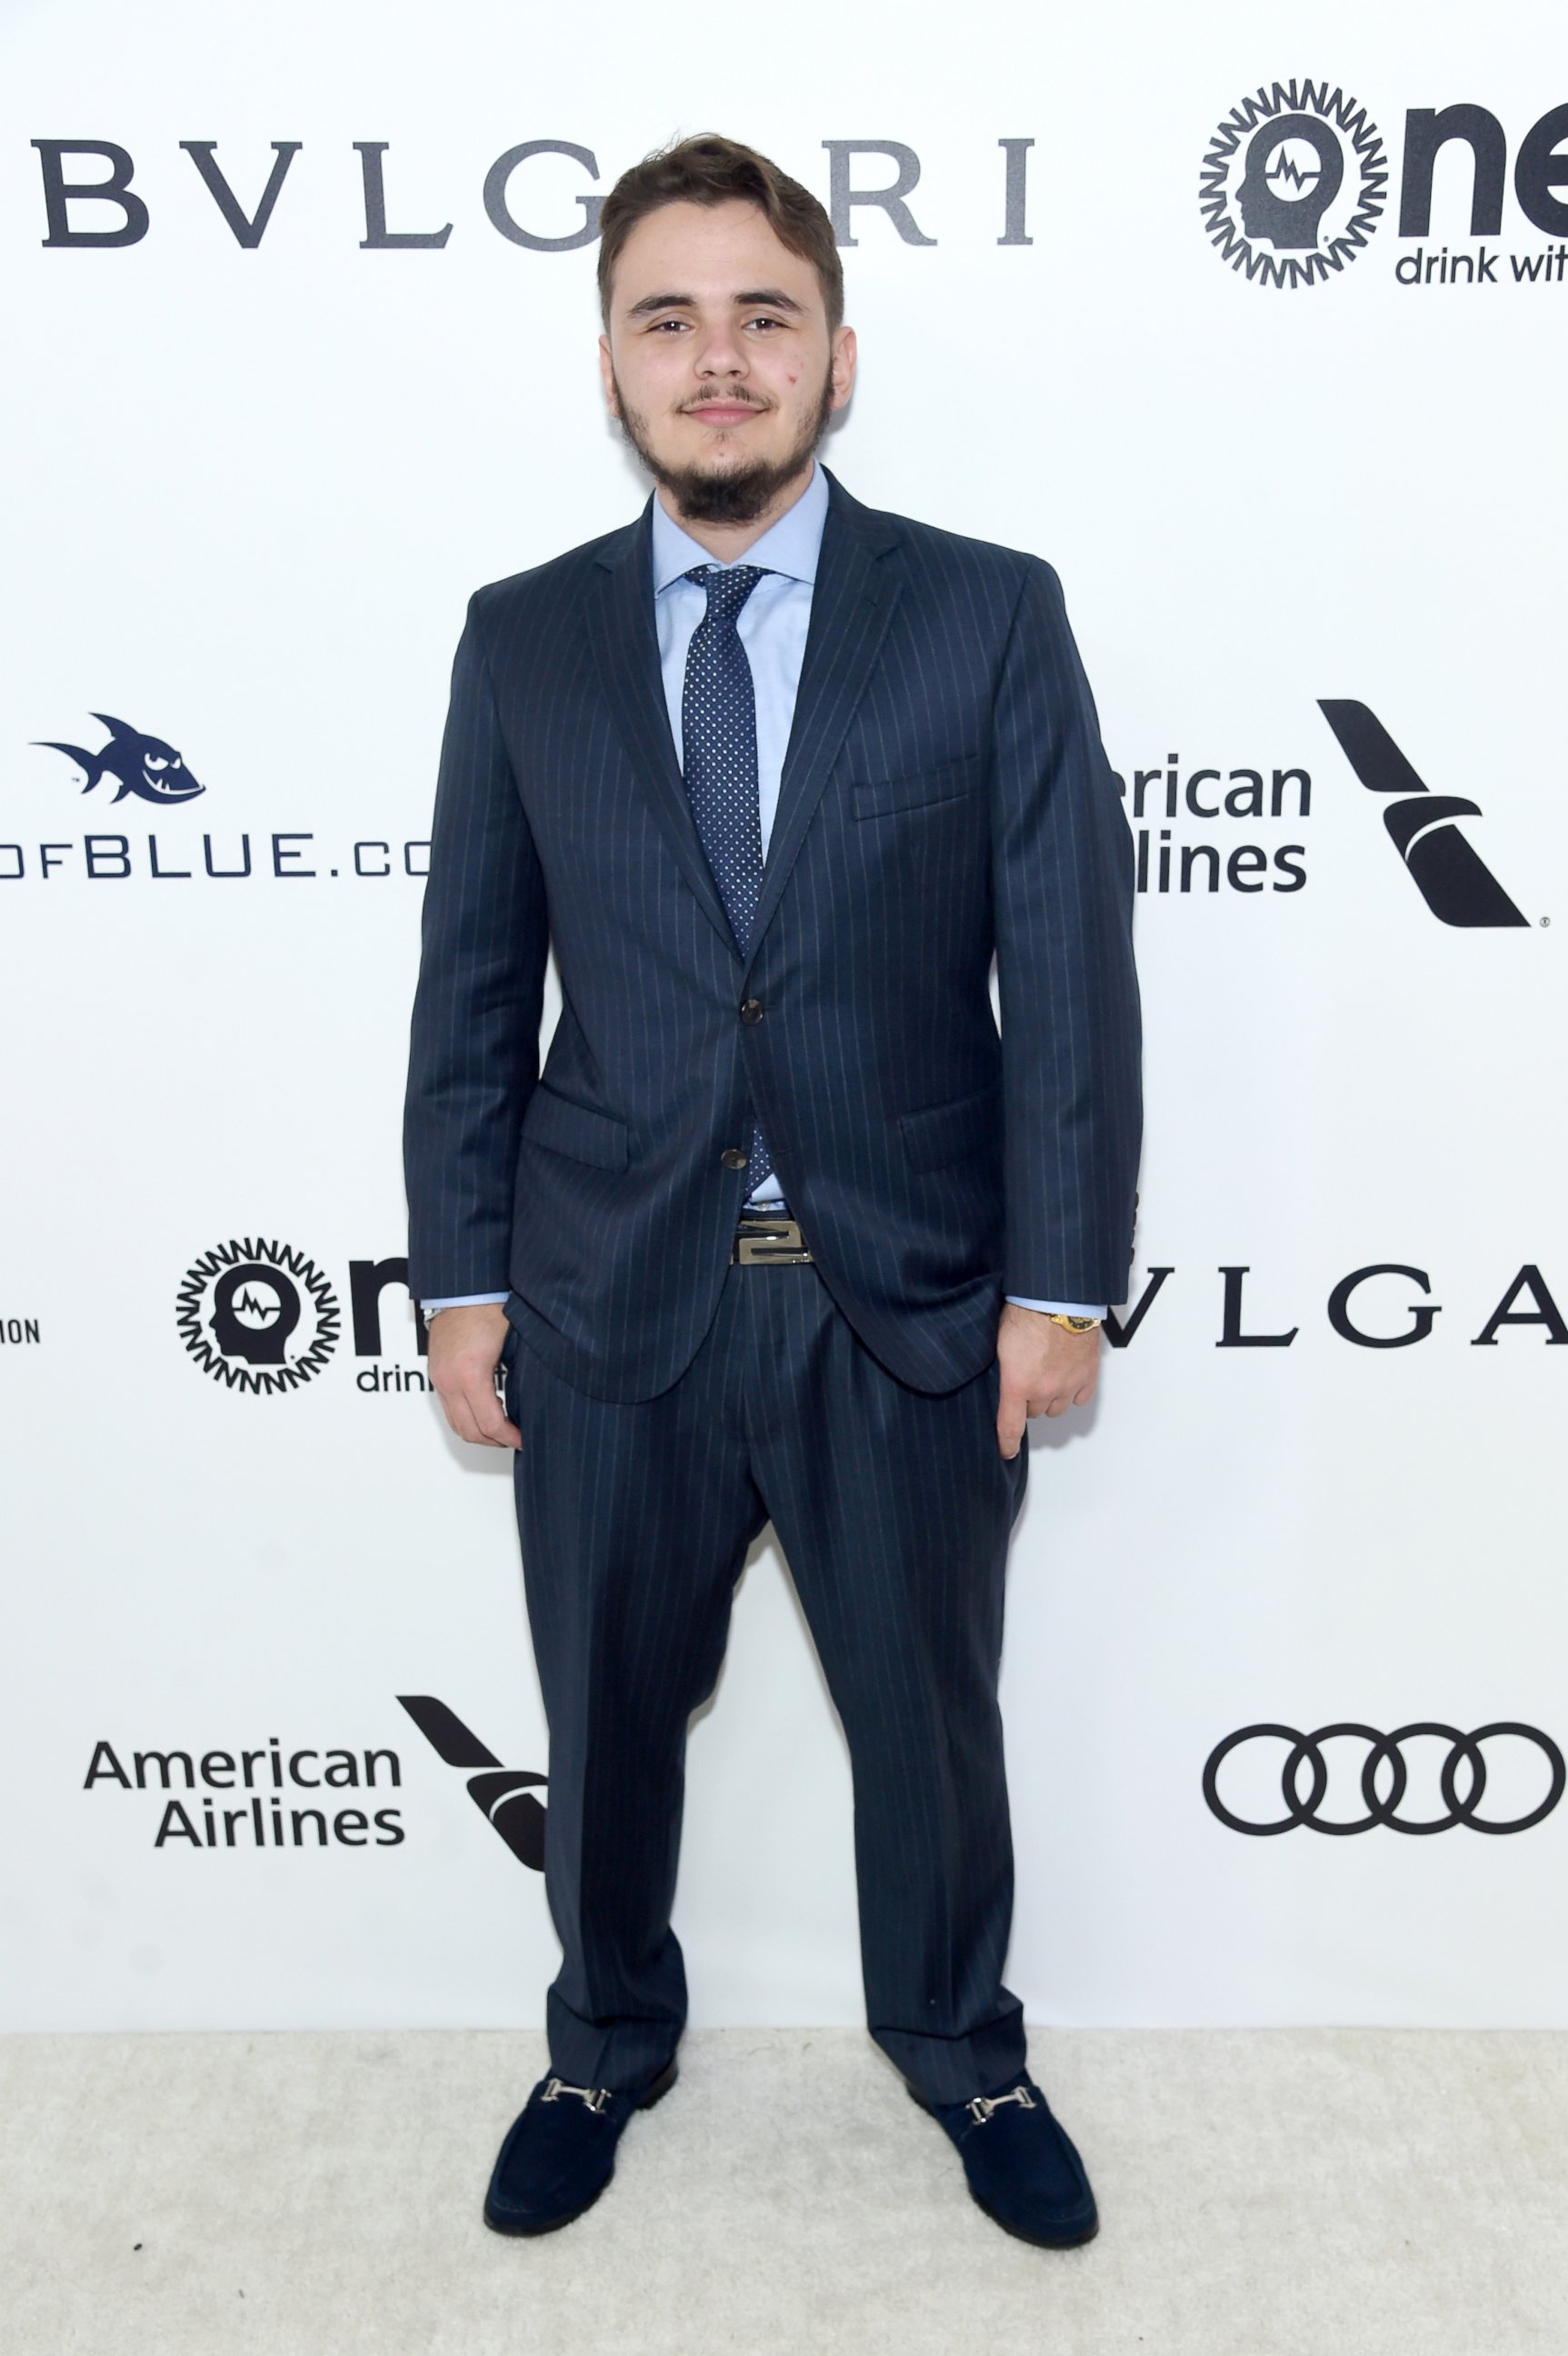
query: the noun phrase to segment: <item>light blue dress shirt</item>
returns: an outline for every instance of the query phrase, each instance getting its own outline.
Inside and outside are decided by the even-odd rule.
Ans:
[[[807,487],[787,512],[734,562],[764,569],[738,616],[737,630],[751,667],[756,706],[760,828],[764,859],[769,843],[805,651],[815,578],[829,501],[828,478],[815,463]],[[684,576],[695,567],[726,569],[673,520],[657,496],[652,506],[652,584],[662,687],[678,764],[682,756],[682,698],[689,642],[707,610],[706,590]],[[1104,1308],[1009,1297],[1026,1308],[1100,1317]],[[770,1171],[748,1200],[748,1205],[769,1208],[784,1202],[778,1180]],[[505,1294],[492,1293],[426,1301],[424,1309],[503,1301]]]

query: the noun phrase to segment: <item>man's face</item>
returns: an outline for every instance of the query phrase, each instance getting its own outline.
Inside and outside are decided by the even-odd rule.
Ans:
[[[853,329],[842,327],[830,337],[819,279],[811,262],[783,246],[757,206],[735,200],[712,207],[673,202],[643,218],[630,232],[614,270],[608,330],[599,342],[606,399],[644,463],[690,520],[744,523],[758,519],[781,489],[803,474],[830,414],[849,401],[856,359]]]

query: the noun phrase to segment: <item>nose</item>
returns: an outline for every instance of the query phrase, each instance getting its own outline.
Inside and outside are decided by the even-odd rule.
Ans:
[[[719,376],[740,376],[746,373],[746,362],[744,348],[733,330],[726,326],[708,330],[695,357],[696,373],[705,379]]]

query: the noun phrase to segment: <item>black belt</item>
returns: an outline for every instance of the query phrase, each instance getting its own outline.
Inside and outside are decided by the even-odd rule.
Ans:
[[[731,1255],[732,1263],[753,1265],[791,1265],[811,1263],[812,1256],[805,1246],[799,1221],[787,1215],[750,1209],[742,1213]]]

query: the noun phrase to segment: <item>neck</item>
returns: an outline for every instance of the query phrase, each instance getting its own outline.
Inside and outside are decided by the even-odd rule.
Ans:
[[[757,517],[745,523],[725,523],[688,518],[682,511],[663,484],[657,486],[657,496],[667,515],[715,560],[725,563],[734,562],[800,500],[811,481],[815,459],[808,459],[802,470],[780,487]]]

